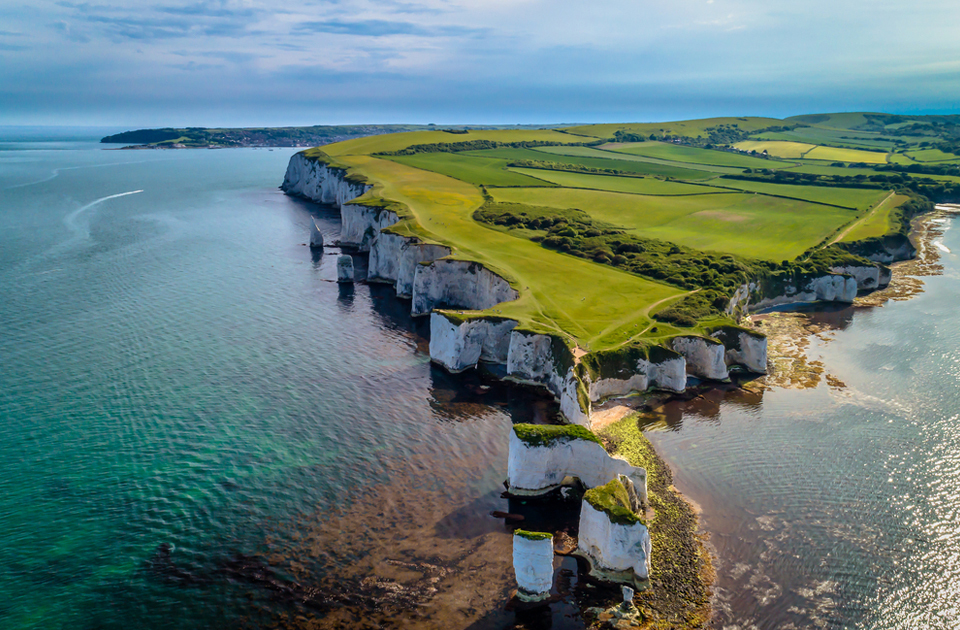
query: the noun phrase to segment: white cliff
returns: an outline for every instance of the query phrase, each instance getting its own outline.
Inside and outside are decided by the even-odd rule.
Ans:
[[[394,212],[380,208],[357,204],[349,203],[341,206],[341,231],[340,244],[355,247],[361,251],[369,251],[371,244],[380,233],[382,229],[398,222],[399,218]]]
[[[561,340],[552,336],[514,329],[511,333],[507,361],[507,377],[517,382],[544,387],[553,393],[559,402],[561,411],[568,421],[580,425],[589,427],[591,411],[589,397],[575,371],[575,362],[572,353]]]
[[[508,457],[507,484],[511,493],[518,495],[534,495],[546,493],[559,487],[566,477],[575,477],[588,488],[601,487],[622,474],[630,478],[642,503],[647,501],[646,471],[642,468],[633,467],[625,460],[610,455],[590,433],[579,427],[544,427],[537,425],[516,425],[510,434]],[[562,430],[573,430],[569,434],[530,440],[521,438],[518,432],[530,431],[529,427],[535,427],[537,431]]]
[[[652,354],[639,349],[633,350],[627,348],[620,351],[596,353],[585,359],[590,365],[590,369],[584,371],[584,378],[590,401],[595,402],[610,398],[645,392],[649,389],[680,392],[686,388],[686,360],[682,355],[665,348],[661,348]]]
[[[281,188],[289,194],[298,195],[319,203],[342,205],[368,191],[372,186],[359,182],[349,181],[346,177],[346,172],[342,169],[331,167],[321,161],[308,158],[299,152],[291,157]]]
[[[588,500],[584,500],[581,509],[578,542],[578,551],[587,558],[591,566],[590,574],[607,580],[632,582],[649,579],[650,563],[652,545],[648,529],[643,522],[616,523],[606,511],[593,507]]]
[[[412,316],[427,314],[435,308],[461,308],[471,310],[486,310],[502,302],[515,300],[519,295],[506,280],[475,262],[447,259],[442,259],[427,263],[418,264],[414,276],[412,296]]]
[[[832,273],[849,275],[856,279],[857,285],[859,291],[874,290],[885,286],[890,283],[888,279],[885,283],[881,283],[881,269],[880,265],[847,265],[832,267],[831,269]]]
[[[489,363],[507,364],[511,332],[518,322],[507,319],[480,317],[466,320],[462,320],[437,312],[432,312],[430,322],[430,339],[429,346],[431,359],[452,372],[459,372],[475,366],[481,361]]]
[[[704,379],[721,381],[729,378],[726,361],[724,345],[718,341],[696,336],[679,336],[671,339],[671,347],[684,357],[686,365],[686,373]]]
[[[553,562],[554,556],[553,537],[549,534],[516,530],[513,537],[513,563],[516,579],[519,587],[518,598],[528,601],[539,601],[549,596],[549,592],[553,584]]]
[[[354,266],[352,257],[348,255],[340,255],[337,260],[337,267],[338,283],[353,283],[355,278]]]
[[[725,311],[729,314],[736,315],[791,303],[824,301],[833,302],[852,303],[857,296],[858,286],[856,278],[844,275],[828,274],[807,279],[797,284],[786,282],[781,286],[776,294],[765,293],[761,282],[751,282],[738,288]]]
[[[767,373],[767,339],[764,335],[732,327],[727,327],[715,332],[710,336],[721,342],[725,348],[724,359],[727,366],[738,365],[753,373]]]

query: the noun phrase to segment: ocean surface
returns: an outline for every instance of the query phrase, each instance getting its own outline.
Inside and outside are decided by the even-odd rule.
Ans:
[[[510,423],[548,420],[556,407],[530,391],[499,384],[473,373],[453,377],[429,365],[423,320],[414,321],[388,286],[336,284],[336,248],[313,253],[304,244],[315,219],[330,243],[339,235],[337,211],[286,197],[277,189],[293,149],[115,151],[89,141],[39,142],[0,142],[0,628],[98,628],[417,627],[428,628],[583,627],[569,599],[529,618],[503,610],[512,584],[509,530],[488,512],[509,509],[501,495]],[[960,625],[960,393],[960,269],[954,254],[943,252],[944,275],[926,279],[927,291],[910,301],[829,314],[837,331],[811,347],[835,379],[814,389],[716,392],[696,401],[669,404],[648,432],[674,470],[678,487],[698,504],[716,556],[718,628],[953,628]],[[948,229],[942,247],[960,252],[960,235]]]

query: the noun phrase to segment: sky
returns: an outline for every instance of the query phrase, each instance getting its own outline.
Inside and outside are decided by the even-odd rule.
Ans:
[[[0,0],[0,125],[261,126],[373,123],[494,124],[653,121],[724,115],[778,116],[835,111],[884,111],[898,113],[960,113],[960,3],[955,0],[580,0],[290,0],[281,4],[264,0]]]

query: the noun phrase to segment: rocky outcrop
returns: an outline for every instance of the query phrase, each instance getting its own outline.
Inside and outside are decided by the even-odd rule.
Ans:
[[[513,563],[516,579],[519,587],[518,598],[527,601],[539,601],[548,597],[552,586],[554,573],[553,564],[554,552],[552,535],[548,533],[532,532],[521,530],[515,530],[513,538]]]
[[[341,206],[367,192],[372,186],[358,181],[350,181],[345,170],[329,166],[322,161],[308,158],[299,152],[290,158],[281,189],[286,193],[304,197],[317,203],[334,204]]]
[[[511,333],[507,362],[507,372],[508,378],[517,382],[544,387],[553,393],[559,401],[561,412],[572,423],[589,427],[591,413],[589,396],[576,372],[573,353],[562,340],[555,336],[514,329]]]
[[[506,280],[475,262],[446,259],[426,263],[419,264],[414,275],[412,297],[413,303],[411,312],[413,316],[424,315],[437,308],[484,310],[503,302],[515,300],[519,295]]]
[[[398,222],[399,218],[394,212],[376,207],[357,204],[345,204],[340,207],[341,217],[341,234],[340,243],[347,246],[354,247],[361,251],[369,251],[372,243],[380,234],[383,229]]]
[[[831,269],[832,273],[848,275],[854,278],[857,283],[858,291],[867,291],[874,290],[885,287],[889,283],[889,279],[882,283],[881,273],[882,269],[881,265],[848,265],[832,267]]]
[[[425,262],[432,262],[450,255],[452,250],[444,246],[425,243],[417,241],[408,243],[401,249],[396,286],[397,296],[412,298],[415,277],[417,269]]]
[[[337,274],[339,283],[353,283],[355,278],[354,266],[352,257],[348,255],[340,255],[337,260]]]
[[[649,576],[652,545],[648,529],[642,521],[618,523],[606,511],[596,508],[585,499],[582,504],[579,524],[578,551],[590,563],[590,575],[611,581],[634,583],[648,580]]]
[[[560,487],[566,477],[575,477],[588,488],[601,486],[622,475],[630,478],[642,503],[647,501],[646,470],[632,466],[625,460],[609,455],[594,435],[582,427],[530,425],[515,425],[510,435],[508,456],[507,483],[510,493],[517,495],[537,495],[546,493]]]
[[[696,336],[678,336],[671,340],[671,348],[684,357],[686,373],[699,378],[720,381],[729,379],[724,346],[720,341]]]
[[[713,332],[710,336],[724,345],[724,360],[727,366],[739,365],[751,373],[767,373],[767,338],[762,334],[731,326],[722,328]]]
[[[734,316],[785,304],[817,301],[851,303],[856,297],[858,290],[857,280],[851,276],[834,274],[827,274],[799,280],[799,282],[787,281],[777,282],[769,280],[751,282],[740,286],[735,292],[725,311]]]
[[[312,248],[323,248],[324,242],[323,235],[318,226],[315,220],[313,220],[309,242],[309,246]]]
[[[431,359],[452,372],[459,372],[477,365],[480,361],[498,364],[507,364],[511,332],[517,325],[516,321],[507,319],[483,317],[464,320],[449,314],[435,312],[431,313],[429,346]]]
[[[582,358],[580,373],[588,393],[589,401],[595,402],[614,397],[624,396],[653,389],[677,392],[683,391],[686,386],[686,362],[683,356],[667,348],[655,346],[647,348],[628,346],[616,350],[593,353]]]

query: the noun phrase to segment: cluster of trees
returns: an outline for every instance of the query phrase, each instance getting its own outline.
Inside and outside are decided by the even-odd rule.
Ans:
[[[516,160],[507,165],[511,167],[526,168],[594,174],[629,177],[639,177],[643,175],[632,172],[605,168],[587,166],[579,164],[565,163],[543,160]]]
[[[640,133],[630,132],[624,130],[617,130],[614,134],[613,140],[620,143],[635,142],[644,142],[648,139]],[[649,139],[655,139],[655,135],[651,134]]]

